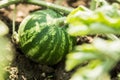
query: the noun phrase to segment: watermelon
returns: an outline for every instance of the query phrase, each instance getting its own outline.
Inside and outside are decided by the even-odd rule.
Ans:
[[[53,65],[58,63],[66,54],[67,53],[72,49],[73,43],[73,38],[70,37],[67,33],[64,25],[59,24],[56,20],[62,17],[63,15],[55,11],[48,9],[44,10],[42,10],[34,12],[27,16],[22,22],[19,27],[18,31],[19,41],[19,45],[21,49],[22,52],[29,58],[34,61],[42,64]]]

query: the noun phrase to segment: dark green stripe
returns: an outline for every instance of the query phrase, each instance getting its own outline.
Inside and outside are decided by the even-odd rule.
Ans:
[[[45,22],[46,23],[47,23],[46,20],[47,22],[46,18],[48,14],[50,16],[53,18],[57,18],[62,16],[60,14],[58,15],[59,14],[52,10],[47,9],[49,10],[45,10],[37,11],[31,14],[32,18],[30,18],[28,22],[25,26],[27,26],[23,29],[25,30],[23,31],[28,30],[33,26],[35,26],[35,23],[36,21],[40,23],[40,24]]]
[[[62,15],[55,11],[50,9],[46,9],[48,10],[43,10],[44,14],[51,16],[53,18],[57,18],[62,17]]]
[[[23,20],[20,26],[18,33],[20,34],[24,31],[28,30],[32,27],[34,26],[36,21],[38,22],[39,20],[39,23],[46,22],[46,16],[48,15],[52,17],[52,18],[56,18],[63,17],[61,15],[52,10],[48,9],[46,10],[42,10],[31,13],[30,15]],[[22,31],[22,32],[21,33],[21,31]]]
[[[38,44],[39,45],[38,51],[36,53],[34,56],[32,56],[33,59],[36,59],[36,61],[42,62],[43,63],[44,62],[45,63],[45,58],[46,58],[46,56],[48,56],[51,49],[52,49],[53,46],[52,46],[55,41],[52,40],[55,38],[56,35],[52,36],[53,33],[54,31],[56,32],[53,26],[52,28],[49,29],[49,31],[47,32],[48,34],[45,35],[48,36],[49,38],[43,42],[42,42],[42,44]],[[42,60],[38,60],[43,57],[43,59]],[[46,44],[50,44],[50,46],[46,45]],[[45,53],[46,50],[48,51]],[[50,50],[49,50],[49,47],[50,47]],[[53,42],[51,43],[51,41]],[[44,58],[43,56],[45,56]],[[42,40],[44,40],[42,39]],[[42,51],[42,50],[44,50]],[[52,30],[52,31],[51,30]],[[50,31],[51,31],[51,32]],[[55,34],[56,34],[56,33]],[[51,36],[52,36],[52,37]],[[52,38],[52,39],[51,38]],[[40,52],[40,53],[39,52]]]
[[[26,17],[21,23],[18,30],[18,34],[21,35],[23,33],[24,29],[26,26],[26,25],[32,17],[31,15],[30,15]]]
[[[61,47],[61,50],[60,50],[58,55],[61,56],[59,60],[58,58],[58,61],[61,60],[65,53],[66,48],[64,47],[68,45],[66,45],[66,40],[67,36],[66,38],[65,33],[62,29],[62,34],[64,34],[60,37],[62,37],[62,42],[60,43],[62,43],[60,47]]]
[[[20,41],[21,47],[22,47],[28,43],[31,42],[31,41],[35,36],[37,34],[34,28],[36,27],[31,28],[33,29],[28,30],[20,35]]]
[[[29,21],[25,26],[27,27],[24,28],[24,32],[27,30],[31,29],[32,27],[36,26],[36,23],[34,22],[38,22],[40,24],[46,22],[46,19],[44,15],[40,15],[40,16],[35,17],[37,16],[32,17]]]
[[[56,31],[57,33],[54,40],[55,40],[55,43],[53,45],[53,49],[48,53],[50,53],[46,60],[46,63],[50,65],[55,64],[57,59],[58,59],[58,57],[56,58],[57,55],[59,51],[58,52],[59,47],[61,44],[61,39],[62,41],[61,36],[61,31],[57,28],[59,27],[56,27]],[[59,55],[59,57],[60,57],[60,56]]]
[[[55,34],[55,35],[50,34],[50,31],[48,34],[50,38],[51,36],[51,38],[50,42],[49,42],[47,47],[45,51],[44,51],[42,56],[40,58],[39,56],[39,61],[46,63],[46,61],[50,54],[53,54],[49,52],[51,52],[51,49],[52,51],[54,47],[55,48],[54,46],[57,42],[55,37],[57,36],[56,33],[56,29],[50,28],[54,30]],[[52,30],[52,32],[53,32],[53,31]],[[45,43],[45,45],[46,45],[46,44]],[[47,51],[46,52],[46,50],[47,50]]]
[[[49,51],[53,48],[53,45],[55,43],[55,40],[54,39],[56,35],[56,29],[53,26],[49,30],[47,35],[51,38],[49,39],[49,43],[47,44],[45,43],[46,46],[48,47],[46,47],[46,50],[44,50],[44,52],[43,52],[44,54],[38,59],[41,60],[47,58],[45,56],[48,56],[49,55]],[[54,35],[52,35],[54,33]],[[52,31],[51,30],[52,30]],[[43,57],[44,56],[44,57]],[[42,57],[43,57],[43,58]]]
[[[59,40],[57,44],[55,45],[57,46],[54,45],[55,48],[54,53],[50,54],[48,59],[46,60],[51,63],[48,64],[54,64],[58,62],[60,60],[61,56],[61,55],[58,54],[62,54],[62,49],[61,45],[63,44],[62,41],[62,35],[64,35],[60,29],[58,28],[59,33],[58,36],[58,40]]]
[[[32,55],[32,59],[36,60],[38,62],[40,61],[38,60],[40,56],[41,57],[43,54],[44,56],[44,51],[48,50],[47,49],[47,45],[45,44],[49,44],[50,40],[49,39],[52,39],[47,35],[43,37],[48,37],[48,39],[41,39],[43,40],[39,42],[42,42],[38,44],[36,44],[38,45],[32,49],[34,49],[38,50],[36,52],[32,52],[33,56]],[[37,47],[38,49],[35,48]],[[33,55],[33,53],[34,53],[34,54]]]
[[[43,28],[44,30],[45,27],[38,24],[38,26],[36,23],[36,26],[31,28],[32,29],[27,30],[19,35],[20,39],[20,41],[21,47],[22,47],[32,41],[35,36],[36,38],[36,34],[41,32]],[[40,26],[40,27],[39,28],[39,26]]]
[[[47,34],[46,31],[47,33],[49,29],[50,28],[46,27],[40,32],[39,31],[36,35],[32,35],[35,36],[33,40],[27,44],[22,47],[22,49],[25,53],[26,55],[28,52],[28,51],[35,47],[37,45],[38,45],[40,40],[42,40],[42,38]],[[24,36],[26,36],[25,34]],[[29,35],[29,34],[28,33],[28,35]],[[23,42],[24,42],[24,41],[23,40]],[[29,54],[28,53],[28,55],[29,55]]]
[[[71,46],[70,41],[70,37],[66,32],[64,28],[61,29],[64,31],[65,37],[65,41],[64,42],[66,46],[64,46],[65,51],[64,49],[64,55],[66,55],[69,51],[69,46]]]

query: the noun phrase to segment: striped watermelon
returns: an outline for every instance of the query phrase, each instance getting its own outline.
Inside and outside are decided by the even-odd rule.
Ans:
[[[57,23],[56,20],[57,19],[61,17],[62,17],[62,15],[55,12],[55,11],[48,9],[47,10],[43,10],[37,11],[33,13],[26,17],[20,25],[18,32],[19,38],[19,44],[22,51],[26,56],[36,62],[43,63],[41,64],[53,65],[59,62],[65,55],[67,53],[72,49],[72,38],[66,33],[65,28],[66,27],[61,27],[60,24]]]

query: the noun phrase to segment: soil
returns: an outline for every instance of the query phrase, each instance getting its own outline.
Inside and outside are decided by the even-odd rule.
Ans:
[[[25,57],[25,56],[21,51],[17,45],[13,43],[15,47],[16,51],[16,56],[9,69],[10,77],[9,75],[9,80],[69,80],[70,77],[74,71],[68,72],[66,72],[64,68],[65,68],[65,60],[63,60],[59,63],[53,66],[42,65],[34,62]],[[33,5],[27,4],[19,4],[15,7],[17,7],[16,18],[16,32],[17,30],[19,26],[19,25],[24,18],[30,13],[34,11],[44,9],[40,6]],[[11,38],[12,34],[12,24],[13,16],[16,16],[12,13],[14,13],[14,5],[11,5],[8,7],[0,9],[0,19],[5,22],[8,26],[10,30],[9,31],[9,38]],[[91,0],[62,0],[60,1],[62,2],[58,3],[59,0],[46,0],[46,1],[59,4],[67,7],[74,7],[74,8],[80,5],[83,5],[89,7],[90,1]],[[120,70],[120,63],[118,63],[116,67],[111,71],[112,79],[113,80],[119,80],[116,77],[118,72],[119,74]],[[91,36],[87,37],[80,37],[78,41],[78,44],[83,44],[81,43],[87,42],[87,43],[91,42],[92,38]],[[108,0],[111,2],[116,1],[114,0]]]

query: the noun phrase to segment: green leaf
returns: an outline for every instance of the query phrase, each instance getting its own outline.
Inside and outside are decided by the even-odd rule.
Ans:
[[[0,80],[7,80],[9,76],[8,68],[9,68],[12,63],[13,59],[14,61],[15,55],[15,51],[13,46],[11,42],[9,41],[11,40],[6,37],[0,37]]]
[[[120,59],[120,40],[116,40],[112,41],[108,40],[109,41],[105,40],[96,38],[97,39],[94,39],[93,43],[89,44],[83,44],[75,47],[73,51],[67,55],[66,66],[66,70],[69,71],[76,68],[78,66],[80,66],[77,70],[73,75],[71,79],[69,80],[108,80],[106,79],[110,80],[108,75],[110,70],[115,66]],[[89,64],[82,66],[81,65],[85,63],[86,62]],[[103,75],[106,74],[107,74],[107,76]]]
[[[9,31],[7,26],[4,22],[0,20],[0,36],[6,35],[8,32]]]
[[[12,44],[10,39],[7,37],[5,36],[8,34],[8,30],[9,31],[7,26],[4,22],[0,21],[0,80],[7,80],[9,76],[8,68],[9,68],[12,63],[13,59],[14,61],[15,55],[15,50]]]
[[[94,54],[91,52],[92,53],[88,52],[84,53],[85,52],[74,52],[67,55],[66,67],[66,70],[69,71],[73,69],[75,67],[86,62],[91,60],[99,58],[98,57],[98,56]]]
[[[69,24],[68,33],[73,36],[82,36],[90,34],[106,33],[109,33],[120,34],[120,23],[119,25],[120,19],[120,12],[117,7],[116,7],[109,5],[105,5],[107,6],[103,6],[99,8],[97,8],[97,9],[93,11],[82,6],[79,7],[73,10],[67,17],[66,22]]]
[[[94,61],[88,64],[88,66],[81,68],[81,67],[77,69],[77,70],[73,75],[70,80],[110,80],[110,78],[109,74],[103,71],[103,66],[101,62],[102,61],[97,60],[95,61]]]

